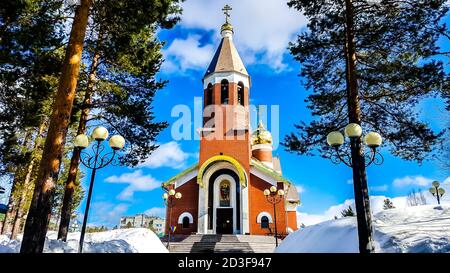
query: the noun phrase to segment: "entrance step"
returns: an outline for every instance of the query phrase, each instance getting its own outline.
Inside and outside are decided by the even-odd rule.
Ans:
[[[272,253],[275,248],[275,240],[273,236],[253,235],[202,235],[196,234],[198,235],[173,235],[171,239],[169,252],[174,253],[212,253],[210,252],[219,253]],[[167,236],[161,239],[166,244],[167,242]],[[280,244],[282,240],[278,240]]]

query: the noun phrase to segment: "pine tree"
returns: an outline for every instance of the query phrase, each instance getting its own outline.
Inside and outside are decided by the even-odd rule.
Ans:
[[[25,226],[24,234],[21,247],[21,253],[41,253],[43,250],[47,229],[51,214],[53,197],[63,153],[64,144],[70,120],[80,67],[83,48],[83,44],[88,20],[89,12],[92,4],[92,0],[80,0],[80,5],[76,7],[74,18],[72,25],[70,37],[62,67],[61,74],[58,84],[58,88],[55,97],[52,112],[49,122],[48,129],[33,195]]]
[[[442,132],[433,132],[426,123],[419,121],[417,112],[411,111],[421,100],[444,92],[444,75],[442,62],[429,58],[437,48],[436,44],[443,26],[439,21],[448,11],[445,0],[435,1],[422,0],[412,1],[383,1],[291,0],[289,6],[302,11],[309,20],[308,31],[299,35],[298,40],[290,45],[291,54],[302,64],[301,74],[306,80],[306,88],[314,92],[307,97],[308,107],[316,117],[309,125],[301,121],[296,127],[298,131],[285,137],[285,144],[288,150],[301,154],[312,155],[315,148],[323,156],[328,157],[329,148],[325,140],[328,132],[340,130],[348,124],[348,113],[345,109],[348,104],[347,87],[356,90],[359,101],[360,122],[365,132],[374,131],[379,132],[393,154],[407,160],[423,161],[433,151],[438,151]],[[346,35],[351,31],[354,48],[352,72],[356,77],[352,87],[346,81],[346,64],[345,55]],[[346,28],[346,9],[352,7],[354,25],[352,29]]]
[[[64,18],[60,17],[63,1],[50,1],[28,0],[26,1],[3,1],[0,7],[0,140],[0,173],[8,172],[14,174],[14,181],[5,225],[2,225],[2,234],[11,232],[14,237],[25,213],[24,208],[27,203],[28,194],[32,185],[32,175],[36,167],[41,150],[40,145],[41,134],[45,125],[48,107],[55,89],[54,79],[60,74],[59,64],[62,59],[61,48],[65,36],[62,31]]]
[[[384,202],[383,209],[385,210],[390,209],[394,209],[395,207],[392,202],[389,198],[385,198],[383,202]]]
[[[347,207],[349,208],[343,210],[341,213],[342,217],[351,217],[355,216],[355,213],[353,211],[351,206]]]
[[[444,1],[407,1],[383,0],[379,1],[327,0],[316,1],[310,0],[291,0],[288,5],[301,11],[309,20],[309,31],[301,34],[296,43],[291,44],[291,52],[302,65],[301,75],[306,78],[306,87],[314,92],[306,99],[315,118],[308,124],[301,122],[296,127],[298,131],[286,136],[284,145],[290,151],[302,154],[313,155],[316,148],[323,157],[330,157],[330,148],[325,141],[329,132],[342,130],[349,123],[360,124],[365,132],[372,130],[380,133],[393,154],[407,160],[423,161],[436,148],[440,148],[440,139],[445,131],[433,132],[426,123],[419,121],[416,111],[412,111],[420,100],[442,92],[445,78],[442,62],[426,59],[434,52],[439,34],[436,29],[440,27],[440,20],[448,11]],[[359,249],[361,253],[373,252],[371,214],[362,137],[351,138],[351,157],[358,226]]]
[[[161,48],[163,44],[156,39],[156,27],[172,27],[178,20],[177,14],[179,10],[177,5],[178,1],[163,1],[165,5],[159,6],[158,1],[147,0],[132,4],[127,13],[113,13],[122,5],[128,5],[128,1],[99,1],[94,6],[91,25],[89,31],[90,35],[86,42],[86,53],[91,57],[86,88],[84,92],[84,100],[81,106],[81,115],[78,127],[78,134],[85,134],[89,123],[94,124],[102,123],[112,133],[122,134],[127,141],[127,151],[120,159],[121,163],[132,167],[145,160],[157,147],[154,143],[159,132],[168,126],[166,122],[155,122],[151,104],[156,91],[162,88],[166,82],[156,80],[155,75],[159,71],[162,60]],[[70,206],[73,190],[79,186],[75,182],[80,156],[80,150],[74,150],[68,178],[66,182],[66,187],[61,216],[61,222],[58,234],[59,239],[66,240],[71,214]],[[88,115],[93,108],[98,114],[88,120]]]

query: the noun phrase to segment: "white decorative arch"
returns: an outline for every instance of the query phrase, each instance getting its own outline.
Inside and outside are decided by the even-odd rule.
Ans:
[[[189,223],[192,224],[193,224],[193,217],[191,213],[187,212],[183,212],[179,217],[178,220],[178,224],[182,224],[183,222],[183,218],[188,217],[189,219]]]
[[[259,223],[260,225],[262,217],[266,216],[268,218],[269,222],[270,223],[274,222],[272,220],[272,216],[267,212],[262,212],[258,214],[257,219],[257,223]]]

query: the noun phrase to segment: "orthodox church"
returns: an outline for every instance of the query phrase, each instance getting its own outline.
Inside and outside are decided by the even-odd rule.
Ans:
[[[163,188],[166,192],[172,189],[182,194],[182,198],[174,199],[173,205],[167,207],[166,234],[170,226],[175,226],[174,234],[251,234],[268,235],[273,233],[276,221],[278,233],[289,233],[297,229],[296,209],[300,202],[299,196],[294,184],[283,177],[280,159],[272,155],[272,136],[261,121],[255,131],[251,132],[250,123],[249,100],[251,79],[233,43],[233,27],[228,21],[228,15],[226,11],[227,19],[221,30],[222,39],[214,56],[203,78],[203,128],[199,128],[200,139],[199,162],[163,183]],[[267,200],[264,191],[273,186],[285,193],[275,206]]]

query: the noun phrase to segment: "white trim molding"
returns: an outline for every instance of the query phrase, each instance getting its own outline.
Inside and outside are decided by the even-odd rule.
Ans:
[[[187,212],[183,212],[179,217],[178,220],[178,224],[182,224],[183,222],[183,218],[188,217],[189,219],[189,223],[192,224],[193,224],[193,217],[191,213]]]
[[[197,176],[198,172],[198,168],[195,168],[195,169],[184,175],[178,178],[174,181],[175,188],[177,188],[181,186],[190,181]]]
[[[252,151],[257,150],[269,151],[273,151],[273,149],[272,144],[256,144],[251,146],[252,150]]]
[[[272,220],[272,215],[271,217],[270,213],[264,211],[264,212],[259,213],[257,217],[257,223],[260,224],[261,222],[262,217],[266,216],[268,218],[269,222],[270,223],[274,222]]]
[[[250,169],[250,173],[258,177],[272,185],[274,185],[276,186],[278,181],[274,178],[273,177],[266,174],[256,168],[257,167],[251,166]]]
[[[204,87],[204,89],[208,89],[207,88],[210,83],[213,85],[219,83],[223,80],[225,79],[229,81],[231,83],[236,83],[243,82],[245,88],[250,88],[250,81],[249,76],[247,76],[237,72],[216,72],[209,75],[205,78],[203,83]]]

